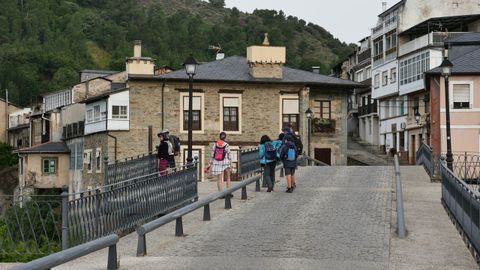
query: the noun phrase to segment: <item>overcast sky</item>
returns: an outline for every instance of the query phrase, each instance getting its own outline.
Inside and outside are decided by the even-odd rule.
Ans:
[[[340,40],[349,43],[356,43],[364,37],[370,35],[370,29],[375,26],[378,16],[382,10],[382,2],[387,2],[387,9],[400,0],[297,0],[225,0],[226,6],[230,8],[235,7],[242,11],[246,11],[250,13],[256,9],[266,9],[283,10],[285,14],[295,16],[306,21],[320,25]]]

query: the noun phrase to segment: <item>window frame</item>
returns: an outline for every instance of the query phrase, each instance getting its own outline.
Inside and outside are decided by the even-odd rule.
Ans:
[[[388,76],[389,78],[388,73],[389,73],[387,69],[386,71],[382,71],[382,86],[384,86],[388,85]]]
[[[397,67],[394,67],[390,69],[390,83],[396,83],[397,71]]]
[[[449,107],[450,105],[450,109],[457,111],[463,111],[467,112],[470,111],[475,108],[474,99],[475,101],[474,92],[474,83],[473,81],[469,81],[451,80],[449,83],[449,96],[451,97],[449,101],[450,102]],[[464,107],[460,108],[455,108],[454,105],[454,85],[469,85],[469,107],[467,108]]]
[[[94,105],[93,108],[93,122],[97,122],[101,121],[102,117],[101,112],[101,108],[99,104],[98,105]],[[97,111],[98,113],[98,118],[97,115]],[[97,109],[98,107],[98,111]]]
[[[102,167],[102,149],[100,148],[96,148],[95,153],[95,169],[96,173],[101,173]]]
[[[195,111],[199,111],[199,123],[200,129],[192,129],[192,133],[195,134],[204,134],[205,132],[204,128],[205,126],[205,96],[203,92],[193,92],[193,98],[198,97],[200,97],[200,110],[192,110],[192,114]],[[179,95],[179,102],[180,106],[178,106],[179,110],[179,126],[180,128],[179,133],[183,134],[187,134],[188,132],[188,123],[186,117],[184,116],[185,112],[188,114],[188,107],[185,111],[184,104],[184,97],[188,97],[188,92],[180,92]]]
[[[313,105],[314,112],[314,116],[315,118],[332,120],[332,111],[331,100],[314,100],[314,107]],[[325,111],[324,113],[324,108],[323,104],[326,103],[328,104],[328,118],[324,118]],[[366,99],[363,99],[363,96],[362,98],[362,102],[365,102]],[[318,116],[320,117],[315,117],[318,112]]]
[[[112,119],[123,120],[127,120],[128,118],[128,105],[112,105]],[[119,113],[115,114],[115,109],[113,108],[118,108],[118,112]],[[122,113],[122,110],[124,108],[125,110],[126,111]]]
[[[238,93],[221,93],[219,96],[219,100],[220,106],[219,105],[220,124],[220,128],[219,126],[220,131],[224,131],[228,134],[238,134],[236,135],[242,134],[242,94]],[[225,126],[225,108],[237,108],[237,126],[236,130],[227,130]],[[237,107],[225,107],[224,104],[225,98],[238,98]]]
[[[57,175],[58,171],[58,157],[42,157],[41,160],[42,175]],[[54,161],[54,172],[45,172],[45,161]],[[49,170],[51,165],[49,164],[49,166],[48,164]]]
[[[374,75],[374,89],[376,89],[380,87],[380,73],[378,73]]]
[[[283,94],[285,95],[280,95],[279,106],[280,110],[279,111],[279,128],[280,132],[287,122],[282,121],[284,120],[284,116],[289,117],[289,119],[295,115],[296,117],[297,129],[293,131],[297,132],[300,130],[301,126],[299,122],[300,120],[300,98],[298,94]],[[284,100],[297,100],[298,102],[298,106],[299,112],[297,113],[284,113]]]
[[[84,149],[83,154],[84,154],[83,158],[83,162],[86,166],[86,169],[87,173],[92,173],[93,169],[93,164],[92,166],[93,161],[92,156],[92,149]],[[88,164],[87,162],[88,160]],[[84,168],[85,170],[85,167]]]

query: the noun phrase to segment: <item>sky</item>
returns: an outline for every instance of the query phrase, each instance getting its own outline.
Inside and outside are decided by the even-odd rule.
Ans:
[[[387,2],[387,9],[401,0],[332,0],[328,1],[324,0],[225,0],[227,8],[237,7],[239,10],[251,13],[254,9],[267,9],[282,10],[287,16],[291,15],[303,20],[317,24],[325,29],[341,41],[348,43],[356,43],[363,38],[371,34],[371,30],[377,22],[377,17],[382,11],[382,2]]]

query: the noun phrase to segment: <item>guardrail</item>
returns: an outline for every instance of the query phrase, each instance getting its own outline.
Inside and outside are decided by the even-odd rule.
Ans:
[[[434,175],[435,170],[434,161],[432,150],[429,146],[423,143],[422,143],[416,153],[416,164],[419,165],[423,165],[424,168],[429,176],[432,178]]]
[[[62,210],[66,211],[63,215],[62,245],[63,249],[67,248],[72,245],[80,244],[112,233],[121,234],[131,231],[139,224],[183,206],[196,200],[198,196],[197,187],[198,174],[197,167],[198,163],[194,163],[193,166],[185,166],[181,169],[169,170],[167,174],[163,175],[157,172],[103,187],[94,191],[90,191],[76,194],[78,198],[68,201],[67,198],[73,194],[62,193],[63,205]]]
[[[231,194],[237,190],[242,189],[241,200],[247,200],[247,191],[246,186],[252,183],[256,182],[259,188],[259,180],[261,179],[261,175],[257,175],[241,182],[227,189],[209,196],[194,203],[184,207],[152,221],[138,227],[137,230],[138,237],[137,252],[137,256],[145,256],[147,253],[146,234],[174,220],[176,221],[175,232],[175,236],[183,236],[183,226],[182,217],[187,214],[196,210],[202,207],[204,208],[203,216],[203,220],[206,221],[210,220],[210,204],[215,201],[221,198],[225,198],[225,209],[232,209],[231,200]]]
[[[256,148],[242,149],[239,151],[240,155],[239,160],[239,174],[241,178],[247,177],[252,175],[257,172],[261,169],[259,151],[259,147],[254,147]]]
[[[449,213],[460,227],[462,234],[466,235],[467,239],[472,245],[475,251],[477,263],[479,262],[480,246],[480,198],[476,192],[470,188],[468,184],[457,176],[450,170],[449,170],[444,162],[440,165],[442,189],[442,202]]]
[[[303,160],[304,158],[307,162],[307,165],[315,164],[313,165],[317,166],[330,166],[330,165],[323,162],[310,157],[304,154],[303,156]]]
[[[102,249],[109,247],[108,254],[107,269],[112,270],[117,269],[117,252],[116,245],[119,240],[119,236],[112,234],[68,249],[43,257],[27,263],[15,266],[10,270],[29,270],[33,269],[38,270],[48,270],[52,268]]]
[[[398,155],[395,155],[394,158],[395,175],[396,179],[396,201],[397,223],[397,232],[399,236],[400,240],[401,239],[405,238],[406,233],[404,217],[403,199],[403,195],[401,181],[399,159]]]

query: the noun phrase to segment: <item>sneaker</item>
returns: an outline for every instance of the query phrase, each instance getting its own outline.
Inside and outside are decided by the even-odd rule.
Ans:
[[[268,188],[266,192],[272,192],[273,189],[272,188]]]
[[[286,188],[288,189],[284,192],[288,193],[292,193],[293,189],[291,188]]]

